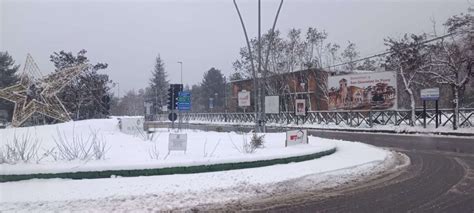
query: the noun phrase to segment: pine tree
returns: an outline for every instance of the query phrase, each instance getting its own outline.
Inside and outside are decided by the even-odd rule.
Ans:
[[[90,64],[89,59],[84,55],[88,52],[85,50],[81,50],[75,56],[70,52],[61,51],[59,52],[54,52],[50,57],[50,61],[54,64],[56,71],[81,64],[89,64],[88,68],[77,77],[67,84],[58,95],[66,108],[72,115],[71,117],[76,120],[95,118],[101,118],[105,117],[109,114],[110,106],[110,88],[108,84],[111,83],[107,74],[99,74],[98,70],[106,69],[108,65],[105,63]]]
[[[212,98],[215,111],[216,110],[222,110],[225,106],[224,100],[227,94],[225,93],[226,89],[226,80],[224,76],[219,69],[212,68],[204,74],[202,83],[201,84],[201,95],[204,99],[201,99],[203,105],[206,106],[208,101]]]
[[[159,54],[155,60],[155,64],[154,68],[152,72],[152,77],[150,80],[150,84],[148,90],[147,88],[147,93],[146,97],[147,101],[152,102],[154,107],[154,112],[157,113],[161,112],[161,109],[166,105],[167,99],[167,92],[169,85],[167,78],[167,74],[165,70],[165,65]]]
[[[19,80],[17,75],[16,74],[19,68],[19,65],[14,65],[15,63],[13,59],[8,53],[9,52],[0,52],[0,89],[10,86],[14,84]],[[14,104],[8,101],[1,99],[0,100],[0,109],[4,109],[7,110],[8,117],[7,120],[10,120],[13,112]]]

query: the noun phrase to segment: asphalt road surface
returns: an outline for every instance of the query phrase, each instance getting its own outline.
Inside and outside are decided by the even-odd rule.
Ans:
[[[259,200],[221,207],[209,210],[224,211],[307,212],[457,212],[474,212],[474,138],[415,135],[406,135],[361,133],[311,130],[310,134],[321,137],[363,142],[381,147],[387,147],[405,154],[410,157],[411,165],[404,170],[396,174],[346,189],[328,193],[330,195],[323,195],[319,193],[307,193],[289,196],[281,195],[276,195],[271,199]]]
[[[391,179],[372,185],[325,199],[317,199],[313,201],[308,201],[300,205],[294,205],[272,208],[266,210],[303,212],[312,212],[316,211],[325,212],[425,212],[474,212],[474,139],[470,138],[441,137],[437,136],[433,137],[406,135],[389,135],[385,134],[329,132],[311,131],[313,135],[322,137],[364,142],[377,146],[394,148],[410,157],[411,163],[408,169]]]

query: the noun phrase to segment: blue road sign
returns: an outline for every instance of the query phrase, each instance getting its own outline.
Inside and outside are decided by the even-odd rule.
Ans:
[[[190,92],[186,92],[182,91],[184,92],[179,92],[178,101],[178,110],[182,111],[191,110],[191,94]]]

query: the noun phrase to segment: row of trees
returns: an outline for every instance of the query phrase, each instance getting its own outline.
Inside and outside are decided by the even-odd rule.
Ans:
[[[81,73],[78,77],[73,79],[58,93],[58,97],[62,100],[64,106],[71,114],[71,118],[78,120],[94,118],[102,118],[109,115],[111,93],[110,92],[110,81],[108,75],[100,72],[109,66],[105,63],[100,63],[92,64],[86,56],[87,50],[81,50],[76,54],[63,51],[55,52],[50,56],[50,60],[53,64],[56,72],[66,68],[82,64],[87,64],[87,70]],[[12,57],[6,52],[0,52],[0,88],[4,88],[18,83],[20,74],[18,71],[20,65],[16,65]],[[14,104],[5,100],[0,100],[0,109],[6,109],[8,113],[7,119],[11,120]],[[48,119],[40,119],[48,121]]]
[[[278,29],[272,35],[271,31],[262,35],[261,44],[263,56],[262,64],[263,72],[258,74],[259,76],[265,74],[281,74],[301,70],[314,68],[330,70],[332,65],[345,61],[352,61],[358,58],[360,54],[355,43],[349,41],[346,47],[342,51],[340,45],[335,43],[327,42],[328,34],[326,31],[311,27],[309,27],[303,35],[303,30],[292,28],[284,38]],[[236,80],[252,78],[251,57],[247,47],[242,47],[239,52],[240,58],[235,61],[233,65],[235,71],[229,79]],[[360,64],[350,63],[344,65],[343,70],[377,70],[377,60],[367,60]],[[250,40],[253,58],[257,58],[258,50],[258,41],[256,37]],[[258,61],[255,61],[255,67],[258,67]]]
[[[112,115],[144,115],[144,102],[151,103],[151,113],[156,114],[163,112],[167,107],[169,82],[164,62],[158,54],[155,60],[155,64],[151,74],[149,84],[146,88],[140,89],[136,92],[135,90],[129,90],[122,98],[114,98],[112,101]],[[193,111],[202,112],[211,111],[208,100],[212,98],[213,106],[215,110],[222,111],[225,107],[225,99],[228,95],[227,83],[225,77],[219,69],[212,68],[203,75],[203,79],[201,83],[192,86],[191,89],[187,84],[183,90],[192,92],[191,101]]]
[[[274,76],[271,82],[262,82],[265,87],[266,95],[275,95],[290,94],[283,102],[290,102],[296,97],[291,97],[290,83],[282,74],[300,70],[313,69],[321,69],[329,72],[363,70],[375,71],[384,70],[397,71],[399,75],[400,102],[399,106],[412,109],[411,118],[413,124],[415,119],[415,111],[419,89],[431,87],[442,87],[443,90],[450,89],[453,93],[446,96],[449,100],[443,101],[452,103],[454,109],[456,128],[459,121],[459,106],[474,98],[472,94],[466,92],[466,85],[471,82],[471,86],[467,90],[473,92],[471,79],[472,75],[473,53],[473,26],[474,20],[471,14],[462,14],[449,18],[445,24],[447,36],[439,36],[434,31],[433,39],[427,43],[427,34],[419,35],[406,35],[400,39],[389,38],[385,39],[388,54],[358,62],[359,54],[355,44],[349,41],[346,47],[342,51],[340,45],[333,43],[327,42],[328,35],[325,31],[310,27],[303,35],[301,29],[291,29],[284,38],[279,31],[264,34],[261,41],[263,55],[262,65],[263,69],[261,73],[257,73],[255,77]],[[240,52],[240,58],[233,63],[235,73],[231,76],[231,80],[248,79],[252,78],[251,57],[247,47],[241,47]],[[251,44],[253,59],[257,58],[258,40],[253,38]],[[327,83],[323,80],[317,82],[320,91],[327,91]],[[317,98],[324,102],[327,98],[327,94]]]
[[[415,119],[415,94],[419,88],[435,86],[446,87],[451,90],[450,101],[454,110],[454,128],[459,127],[459,106],[464,103],[467,99],[472,97],[473,88],[471,78],[474,77],[473,67],[474,61],[474,17],[469,14],[460,14],[462,15],[450,17],[444,24],[446,28],[447,35],[439,36],[434,31],[434,36],[438,39],[433,42],[426,42],[426,35],[406,35],[400,39],[394,39],[390,38],[386,39],[386,44],[389,48],[389,55],[387,56],[385,65],[388,69],[397,71],[402,81],[405,93],[409,95],[412,124]],[[469,87],[465,86],[471,83]],[[465,93],[467,88],[468,93]]]

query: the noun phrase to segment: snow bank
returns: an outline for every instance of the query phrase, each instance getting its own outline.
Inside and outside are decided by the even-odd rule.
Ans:
[[[88,138],[92,131],[98,131],[107,143],[108,151],[105,156],[105,160],[77,161],[56,161],[51,157],[45,158],[38,163],[0,164],[0,174],[18,174],[51,173],[90,171],[121,170],[174,167],[179,166],[189,166],[265,160],[307,155],[332,149],[336,146],[332,141],[311,137],[308,144],[285,147],[285,133],[267,133],[264,138],[266,146],[251,154],[242,153],[238,151],[244,140],[250,141],[251,134],[226,133],[185,130],[188,135],[188,148],[186,152],[173,151],[168,156],[168,129],[159,129],[152,141],[146,140],[143,132],[138,132],[134,135],[125,134],[119,131],[117,119],[98,119],[43,126],[0,130],[1,147],[8,142],[13,140],[14,136],[27,134],[39,140],[41,144],[40,154],[54,147],[59,134],[65,135],[70,141],[74,137]],[[159,151],[159,156],[156,160],[149,155],[154,149]]]
[[[361,143],[310,137],[309,144],[284,147],[285,133],[266,133],[265,138],[265,147],[252,154],[241,153],[236,146],[242,146],[243,137],[249,140],[250,134],[225,133],[188,130],[188,152],[173,152],[167,157],[168,129],[160,129],[153,141],[144,140],[141,134],[129,135],[119,132],[116,119],[92,120],[37,127],[0,130],[0,144],[4,145],[16,134],[30,134],[40,139],[43,150],[55,146],[54,139],[58,131],[65,135],[87,135],[92,130],[99,130],[110,148],[105,160],[83,162],[75,161],[55,161],[51,159],[45,159],[38,164],[34,163],[10,165],[1,165],[0,170],[1,174],[16,174],[46,172],[61,172],[118,169],[156,168],[183,165],[209,164],[242,161],[251,161],[294,156],[308,154],[337,147],[337,151],[331,155],[308,161],[255,168],[216,172],[138,177],[118,177],[76,180],[66,179],[37,179],[22,181],[0,183],[0,212],[9,211],[107,211],[128,211],[145,210],[149,211],[172,210],[188,210],[195,206],[231,202],[259,197],[270,197],[277,193],[292,192],[296,190],[321,189],[335,186],[376,174],[394,166],[393,153],[385,150]],[[160,152],[159,159],[152,159],[149,155],[150,149],[156,146]]]
[[[316,139],[320,142],[328,142],[336,144],[338,151],[334,154],[317,159],[303,162],[248,169],[183,175],[172,175],[141,177],[75,180],[61,179],[34,180],[0,183],[0,211],[52,211],[60,209],[64,211],[122,211],[145,210],[149,211],[166,210],[181,208],[188,209],[194,206],[208,204],[234,201],[244,199],[251,199],[257,196],[270,196],[278,192],[304,189],[309,187],[313,189],[330,187],[383,171],[387,166],[386,161],[393,157],[390,152],[364,144],[352,142],[324,139]]]

